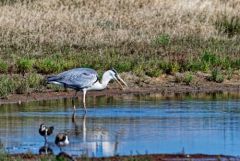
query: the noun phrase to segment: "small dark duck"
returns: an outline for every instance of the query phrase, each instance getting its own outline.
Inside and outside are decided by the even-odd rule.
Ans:
[[[57,135],[55,139],[55,143],[58,147],[59,145],[59,147],[61,151],[61,147],[64,146],[68,145],[69,143],[68,135],[64,133],[61,133],[57,134]]]
[[[44,137],[46,143],[47,141],[47,136],[51,135],[53,133],[54,127],[53,126],[49,127],[48,128],[45,124],[41,124],[39,130],[39,134]]]

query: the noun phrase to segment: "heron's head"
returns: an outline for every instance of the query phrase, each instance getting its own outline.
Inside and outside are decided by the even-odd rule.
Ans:
[[[124,79],[122,79],[114,68],[113,68],[109,70],[109,74],[112,79],[117,81],[118,84],[124,89],[123,85],[125,85],[127,88],[128,86],[125,81],[122,80]]]

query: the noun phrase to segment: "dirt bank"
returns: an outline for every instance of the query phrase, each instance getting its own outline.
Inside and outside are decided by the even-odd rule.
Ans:
[[[218,83],[211,81],[207,81],[207,75],[200,73],[196,73],[194,76],[194,80],[188,85],[183,82],[176,82],[176,75],[162,75],[161,77],[155,78],[146,77],[142,78],[138,77],[134,77],[128,74],[122,75],[130,87],[123,90],[122,91],[116,83],[111,83],[106,90],[98,91],[89,91],[86,95],[96,96],[105,95],[112,96],[110,95],[131,94],[135,94],[160,93],[164,95],[178,94],[193,93],[200,93],[229,92],[233,92],[237,93],[240,92],[240,76],[236,75],[230,80],[226,80],[222,83]],[[6,98],[0,100],[0,104],[18,103],[41,100],[58,99],[67,98],[71,98],[75,92],[71,90],[66,91],[62,90],[57,92],[51,89],[47,89],[40,92],[33,92],[26,94],[14,94],[10,95]],[[80,99],[82,94],[80,91],[78,95]]]
[[[52,160],[57,159],[55,160],[60,160],[73,161],[71,160],[78,161],[126,161],[191,161],[220,161],[218,160],[225,161],[240,161],[239,157],[228,156],[222,155],[213,155],[195,154],[191,155],[177,154],[157,154],[147,155],[127,156],[116,156],[112,157],[94,158],[73,158],[65,153],[63,152],[62,151],[61,155],[53,156],[40,155],[24,154],[11,155],[10,158],[15,159],[22,160],[20,159],[32,161],[33,160],[46,160],[50,158]]]

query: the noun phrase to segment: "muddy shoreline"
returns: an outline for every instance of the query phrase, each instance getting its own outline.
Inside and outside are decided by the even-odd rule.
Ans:
[[[131,160],[138,161],[184,161],[188,160],[197,161],[220,161],[218,160],[225,161],[240,161],[239,157],[230,156],[226,155],[216,155],[196,154],[149,154],[141,155],[125,156],[121,156],[103,157],[99,158],[77,157],[72,157],[67,154],[68,153],[61,152],[61,153],[55,156],[57,161],[58,160],[77,161],[86,161],[90,160],[95,161],[124,161],[122,160],[129,161],[133,161]],[[9,155],[10,158],[15,158],[13,159],[19,158],[25,160],[42,160],[50,157],[54,158],[54,156],[44,155],[24,154],[15,154],[13,155]]]
[[[126,89],[122,90],[114,85],[110,85],[107,89],[100,91],[89,91],[87,92],[87,96],[105,96],[103,95],[110,96],[128,94],[146,94],[159,93],[166,96],[174,94],[183,94],[214,93],[219,92],[236,93],[240,93],[240,83],[238,84],[218,83],[214,83],[212,82],[204,84],[204,81],[202,84],[196,85],[188,85],[176,83],[168,82],[169,83],[155,84],[145,84],[144,86],[140,87],[130,87]],[[19,104],[27,102],[35,101],[48,100],[57,99],[70,98],[76,93],[72,90],[63,91],[63,90],[57,92],[50,89],[39,92],[33,92],[26,94],[14,94],[10,95],[6,98],[4,98],[0,99],[0,105],[3,104],[19,103]],[[78,92],[78,96],[81,101],[82,98],[82,92]]]
[[[217,83],[213,81],[208,81],[209,74],[198,72],[194,74],[194,78],[191,84],[186,84],[182,82],[176,82],[177,75],[182,75],[181,73],[177,73],[174,75],[166,75],[164,74],[159,77],[154,78],[146,77],[136,77],[135,75],[128,73],[122,73],[121,76],[128,84],[128,88],[121,90],[119,86],[116,82],[110,83],[107,88],[101,91],[88,91],[86,96],[110,96],[128,94],[144,94],[159,93],[166,96],[174,94],[185,94],[208,93],[224,92],[233,93],[240,93],[240,74],[235,74],[231,80],[225,80],[221,83]],[[74,91],[69,89],[65,91],[61,88],[62,90],[56,92],[52,89],[50,89],[46,86],[45,88],[40,91],[31,91],[26,94],[12,94],[7,96],[7,98],[0,98],[0,105],[2,104],[21,103],[26,102],[46,100],[57,99],[70,98],[74,95]],[[82,99],[82,92],[79,92],[78,95],[79,99]]]

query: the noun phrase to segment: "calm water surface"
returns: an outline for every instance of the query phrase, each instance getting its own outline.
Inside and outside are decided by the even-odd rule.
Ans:
[[[54,143],[55,135],[60,132],[65,132],[69,134],[70,144],[61,150],[73,156],[79,156],[84,154],[90,156],[106,156],[119,155],[163,153],[185,153],[190,154],[194,153],[215,154],[221,154],[238,156],[240,147],[240,100],[231,98],[223,99],[210,96],[206,99],[198,98],[181,97],[164,99],[149,95],[141,96],[125,95],[127,96],[93,97],[88,97],[88,111],[85,116],[82,108],[78,107],[74,122],[72,119],[73,110],[69,99],[60,100],[44,101],[19,105],[9,105],[1,106],[0,111],[0,140],[3,147],[7,152],[12,153],[28,152],[39,153],[39,149],[44,146],[44,138],[39,135],[38,130],[40,123],[44,123],[55,127],[53,135],[49,137],[47,147],[51,149],[54,154],[58,154],[60,150]]]

